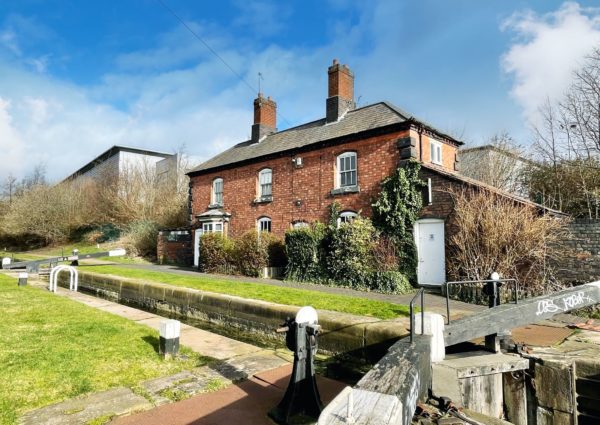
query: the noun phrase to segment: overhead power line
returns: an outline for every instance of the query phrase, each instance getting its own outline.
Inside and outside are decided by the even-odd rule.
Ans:
[[[198,40],[216,57],[241,81],[254,93],[256,93],[256,89],[243,78],[233,67],[229,65],[225,59],[218,54],[203,38],[199,35],[177,14],[170,8],[165,4],[163,0],[156,0],[168,11]]]
[[[208,49],[211,53],[223,63],[227,69],[231,72],[252,91],[253,94],[260,93],[260,87],[258,91],[221,56],[219,55],[217,51],[210,46],[200,35],[196,32],[173,10],[162,0],[157,0],[160,4],[182,24],[190,33]],[[288,126],[291,126],[290,122],[282,115],[278,111],[277,114]],[[261,79],[263,74],[259,73]],[[259,82],[259,88],[260,86],[260,80]]]

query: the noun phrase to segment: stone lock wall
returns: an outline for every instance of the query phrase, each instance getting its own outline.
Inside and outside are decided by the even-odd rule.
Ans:
[[[600,220],[588,219],[575,219],[567,224],[568,235],[561,242],[561,256],[555,260],[554,264],[556,277],[563,282],[573,282],[582,283],[600,280]]]
[[[214,326],[226,328],[230,332],[234,330],[259,339],[273,339],[282,341],[284,336],[276,331],[287,318],[295,316],[300,307],[273,303],[164,284],[82,271],[79,274],[79,288],[86,292],[121,303],[152,310],[164,315],[195,319],[207,322]],[[395,341],[407,335],[408,318],[404,317],[391,320],[385,320],[330,311],[319,310],[319,323],[322,327],[322,332],[319,338],[319,350],[330,354],[349,353],[355,356],[370,359],[379,359]],[[68,274],[60,274],[58,280],[59,286],[68,287]]]

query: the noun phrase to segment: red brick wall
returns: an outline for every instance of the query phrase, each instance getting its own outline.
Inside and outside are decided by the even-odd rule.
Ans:
[[[259,93],[259,97],[254,100],[254,124],[262,124],[273,128],[277,128],[276,121],[276,103],[270,98],[265,98]]]
[[[432,202],[429,203],[426,195],[424,202],[424,207],[421,212],[421,218],[438,218],[447,219],[453,210],[453,199],[448,191],[452,189],[459,189],[463,187],[463,185],[456,181],[450,179],[425,168],[421,168],[420,176],[426,183],[428,178],[431,178],[432,192]]]
[[[193,261],[193,251],[191,235],[186,235],[182,237],[180,241],[168,241],[167,238],[168,231],[160,231],[158,235],[157,244],[157,259],[160,264],[176,264],[188,266],[192,265]]]
[[[256,220],[266,215],[272,219],[272,231],[281,237],[290,229],[293,221],[326,222],[328,218],[327,207],[335,201],[339,202],[344,210],[362,211],[365,216],[371,216],[370,202],[379,192],[379,183],[397,167],[400,159],[396,142],[399,138],[408,136],[408,130],[335,146],[297,155],[303,159],[302,168],[295,168],[292,162],[292,156],[285,157],[203,175],[191,177],[192,187],[192,212],[194,216],[205,211],[210,203],[211,187],[213,179],[220,177],[224,179],[224,209],[232,214],[229,229],[229,236],[236,236],[248,230],[256,228]],[[336,157],[345,151],[357,151],[357,160],[359,193],[331,196],[330,191],[334,189]],[[257,181],[259,171],[266,167],[273,168],[273,201],[265,204],[254,204],[253,200],[257,197]]]
[[[418,142],[419,138],[418,132],[415,130],[411,130],[411,135],[417,142],[416,151],[417,149],[417,159],[421,160],[424,163],[431,163],[430,140],[431,136],[422,133],[420,145]],[[443,140],[434,138],[436,140],[442,143],[442,166],[447,169],[453,171],[455,170],[455,164],[458,147],[448,143],[443,142]],[[421,144],[423,152],[422,157],[419,153],[421,148]]]
[[[342,65],[334,61],[334,64],[328,68],[328,97],[339,96],[344,99],[353,100],[354,96],[354,75],[346,65]]]

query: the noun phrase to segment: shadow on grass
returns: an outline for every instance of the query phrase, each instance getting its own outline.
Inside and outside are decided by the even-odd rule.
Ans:
[[[154,350],[158,355],[159,351],[159,338],[153,336],[148,335],[141,338],[147,343],[153,347]]]

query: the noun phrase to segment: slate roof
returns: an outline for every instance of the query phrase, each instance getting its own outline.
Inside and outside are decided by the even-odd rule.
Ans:
[[[422,120],[417,118],[388,102],[381,102],[349,111],[345,116],[336,122],[326,123],[325,118],[269,135],[256,144],[249,140],[238,144],[203,163],[189,171],[188,174],[194,174],[234,164],[305,147],[329,140],[391,125],[412,122],[419,123],[434,132],[461,145],[462,143],[434,128]]]
[[[421,167],[462,183],[467,185],[481,188],[486,190],[489,192],[511,199],[516,202],[536,208],[536,209],[541,210],[554,216],[569,216],[566,213],[550,208],[514,194],[504,190],[495,187],[483,182],[449,170],[434,164],[428,163],[422,163]]]

